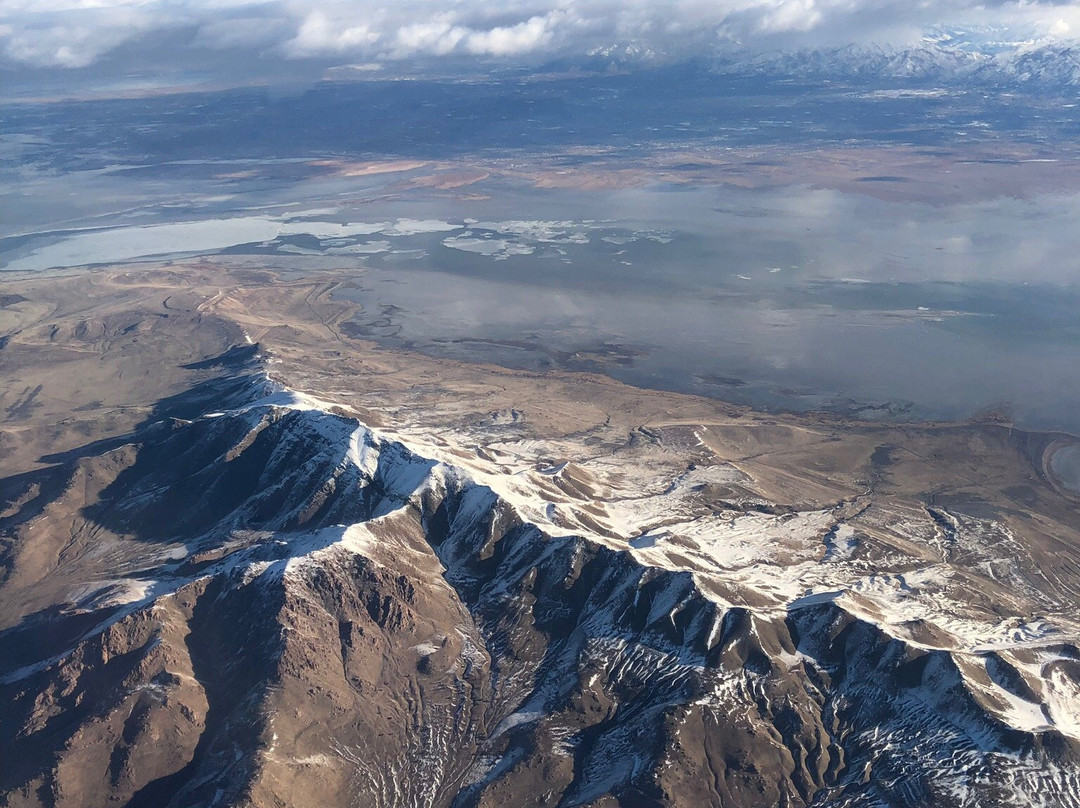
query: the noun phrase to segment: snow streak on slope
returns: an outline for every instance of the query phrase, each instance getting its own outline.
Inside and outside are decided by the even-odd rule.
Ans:
[[[1058,658],[1056,647],[1076,640],[1078,625],[1060,626],[1013,617],[991,620],[972,611],[960,570],[940,561],[894,573],[858,560],[858,522],[848,522],[844,508],[779,514],[726,510],[703,513],[689,500],[705,484],[739,483],[745,476],[729,465],[691,468],[670,480],[608,460],[608,468],[576,467],[569,461],[547,466],[532,454],[551,454],[550,445],[527,444],[522,454],[509,454],[507,445],[499,446],[500,461],[494,465],[445,434],[381,432],[330,414],[343,408],[265,379],[263,396],[233,411],[257,415],[260,429],[267,413],[279,408],[311,414],[304,425],[335,448],[345,447],[342,462],[353,465],[367,480],[380,479],[386,498],[375,519],[422,497],[429,489],[446,491],[447,480],[491,493],[469,499],[479,518],[498,502],[522,521],[537,526],[543,535],[558,536],[571,530],[589,541],[630,555],[643,566],[693,574],[703,581],[702,591],[723,608],[742,607],[773,615],[832,601],[845,611],[916,647],[964,654],[976,668],[983,668],[982,657],[991,651],[1039,683],[1044,665]],[[1052,728],[1080,740],[1080,698],[1051,710],[1016,696],[1003,687],[983,683],[972,686],[987,693],[987,707],[1009,726],[1034,733]],[[1012,538],[1005,527],[990,522],[945,514],[953,534],[948,538],[1000,560],[1008,557]],[[355,524],[327,547],[363,548],[364,527]],[[903,528],[940,535],[940,518]],[[1027,665],[1011,658],[1014,649],[1047,661]],[[409,459],[405,462],[379,465],[382,451]],[[1055,702],[1077,695],[1061,685],[1053,690]],[[309,557],[300,552],[290,564]]]
[[[1003,525],[950,512],[862,501],[805,509],[775,507],[754,493],[751,479],[730,464],[643,466],[634,453],[591,455],[577,445],[430,431],[419,425],[374,430],[334,405],[259,378],[249,399],[154,434],[143,443],[87,517],[114,533],[169,546],[167,560],[125,568],[72,594],[71,618],[83,621],[65,642],[3,672],[2,687],[33,738],[32,707],[75,691],[104,717],[130,715],[134,701],[160,686],[158,710],[183,696],[198,742],[176,750],[178,764],[152,781],[114,762],[117,800],[146,804],[270,803],[315,783],[366,804],[391,806],[493,805],[535,790],[546,804],[584,805],[613,793],[632,803],[756,805],[972,805],[1002,802],[1078,805],[1080,631],[1067,621],[1025,617],[1052,607],[1009,566],[1016,539]],[[138,659],[124,689],[96,694],[84,672],[111,658]],[[127,728],[124,756],[110,750],[105,760],[137,759],[140,732]],[[244,665],[215,670],[224,648]]]

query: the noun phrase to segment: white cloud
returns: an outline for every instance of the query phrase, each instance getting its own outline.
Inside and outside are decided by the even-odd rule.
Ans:
[[[11,7],[0,5],[0,19],[4,23],[0,35],[0,52],[14,61],[46,66],[74,68],[84,67],[126,40],[155,25],[152,17],[130,3],[120,3],[107,7],[85,3],[53,4],[46,2],[40,7],[14,2]],[[106,11],[110,19],[107,25],[101,23]]]
[[[619,44],[674,56],[689,55],[733,40],[750,47],[778,47],[876,41],[912,41],[931,26],[956,24],[1001,26],[1029,37],[1075,38],[1080,30],[1080,6],[1073,0],[1006,0],[988,3],[983,0],[649,0],[387,0],[0,0],[0,54],[9,62],[68,68],[85,67],[125,42],[134,42],[151,33],[182,28],[195,33],[176,47],[243,53],[255,52],[265,58],[353,62],[407,60],[421,56],[521,60],[577,55]],[[148,51],[144,57],[150,65],[159,54]]]
[[[468,29],[452,24],[449,17],[445,17],[424,23],[416,23],[400,27],[396,32],[391,57],[402,58],[418,53],[438,55],[444,55],[452,52],[469,33]]]
[[[535,16],[514,26],[500,26],[487,31],[474,31],[467,36],[466,48],[470,53],[498,56],[504,56],[530,52],[549,43],[553,36],[553,14],[542,16]]]
[[[782,0],[764,14],[758,25],[758,30],[770,33],[813,30],[822,20],[822,12],[815,6],[815,0]]]
[[[362,23],[356,24],[330,19],[322,11],[316,10],[309,13],[300,25],[295,37],[285,43],[284,48],[289,55],[302,57],[330,53],[346,53],[358,51],[377,42],[380,36],[367,25]]]
[[[225,21],[239,9],[246,6],[265,9],[269,7],[265,0],[196,0],[192,2],[172,2],[168,0],[0,0],[0,55],[9,60],[38,66],[76,68],[85,67],[122,44],[153,32],[182,27],[210,27]]]

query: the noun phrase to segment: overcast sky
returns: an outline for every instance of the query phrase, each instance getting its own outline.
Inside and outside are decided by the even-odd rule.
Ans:
[[[0,56],[8,73],[115,73],[162,68],[200,70],[240,79],[341,64],[372,71],[421,64],[537,64],[551,59],[581,57],[598,48],[630,45],[677,59],[735,45],[755,50],[854,43],[911,44],[936,26],[992,26],[1005,38],[1074,40],[1080,32],[1080,2],[945,0],[521,0],[457,0],[452,2],[337,0],[0,0]]]

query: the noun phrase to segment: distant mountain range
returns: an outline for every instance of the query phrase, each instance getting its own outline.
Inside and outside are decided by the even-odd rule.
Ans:
[[[826,78],[831,76],[845,80],[879,78],[929,80],[946,84],[967,83],[982,85],[1001,85],[1006,84],[1053,87],[1080,87],[1080,47],[1053,43],[1020,45],[994,52],[966,49],[947,42],[938,42],[928,39],[916,46],[899,49],[859,45],[825,49],[778,52],[748,57],[724,58],[719,63],[720,70],[754,74],[785,74],[801,78]]]
[[[855,81],[876,80],[909,80],[937,82],[948,85],[961,83],[990,86],[1018,86],[1047,89],[1080,87],[1080,44],[1050,40],[1005,40],[980,31],[940,31],[926,36],[916,45],[900,47],[857,44],[842,46],[765,52],[736,49],[719,52],[709,61],[708,68],[719,73],[748,76],[787,76],[798,79]],[[633,43],[594,49],[582,66],[589,70],[631,69],[671,63],[670,56]]]

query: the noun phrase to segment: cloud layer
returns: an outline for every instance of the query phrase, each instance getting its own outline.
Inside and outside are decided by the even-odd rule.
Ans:
[[[611,47],[678,58],[733,46],[764,49],[874,42],[910,44],[935,25],[991,26],[1005,36],[1070,39],[1080,34],[1080,5],[1070,0],[937,0],[932,3],[897,0],[500,0],[398,0],[394,3],[365,0],[0,0],[0,55],[9,64],[49,68],[84,69],[121,48],[131,61],[156,58],[149,46],[140,54],[139,43],[170,41],[174,49],[196,60],[199,53],[234,54],[237,61],[390,64],[429,59],[534,62],[561,57],[580,57]]]

